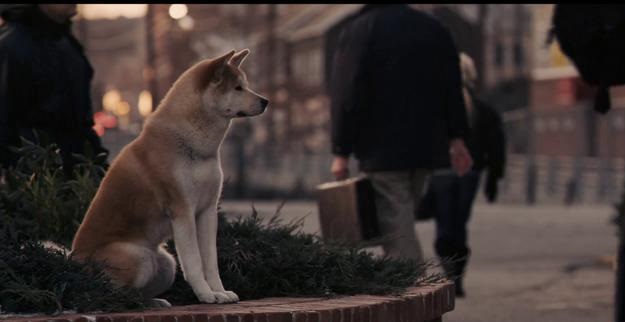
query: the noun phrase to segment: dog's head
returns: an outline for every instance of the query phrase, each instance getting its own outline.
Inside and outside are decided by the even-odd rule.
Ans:
[[[247,48],[237,53],[234,50],[218,58],[200,63],[196,68],[195,79],[197,90],[202,94],[202,107],[212,114],[216,112],[217,115],[230,119],[231,118],[253,116],[258,115],[264,112],[269,103],[267,99],[250,89],[245,73],[239,68],[250,52]]]

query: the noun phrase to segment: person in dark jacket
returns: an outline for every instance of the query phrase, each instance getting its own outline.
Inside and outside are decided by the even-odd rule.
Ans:
[[[385,238],[384,249],[388,256],[423,260],[422,250],[414,229],[413,213],[429,170],[438,166],[433,155],[435,141],[433,137],[438,121],[450,124],[444,137],[450,139],[442,145],[450,151],[451,163],[461,176],[468,170],[473,162],[462,140],[468,127],[462,96],[458,53],[449,32],[433,17],[404,5],[367,5],[343,23],[334,58],[332,78],[330,87],[332,124],[331,133],[333,160],[331,170],[337,180],[348,178],[348,160],[352,154],[359,160],[359,169],[368,176],[374,188],[380,229]]]
[[[71,17],[76,14],[76,4],[42,4],[36,5],[24,4],[22,5],[0,5],[0,15],[5,22],[0,28],[0,162],[3,169],[13,166],[17,160],[15,155],[9,150],[9,146],[20,146],[20,136],[35,142],[38,136],[47,136],[50,142],[59,146],[65,174],[69,176],[76,161],[72,154],[84,154],[89,144],[94,153],[108,152],[102,146],[99,138],[92,128],[94,124],[90,93],[90,85],[94,72],[79,43],[71,33]]]
[[[467,145],[474,162],[472,169],[464,177],[459,177],[449,169],[442,168],[435,170],[430,178],[429,186],[423,200],[431,200],[431,210],[435,212],[436,230],[435,250],[437,254],[443,261],[443,267],[448,275],[454,278],[456,286],[456,296],[464,297],[463,279],[464,273],[470,254],[467,238],[467,227],[473,204],[479,185],[482,171],[486,171],[485,194],[488,201],[492,202],[496,200],[498,179],[503,178],[506,158],[505,149],[505,136],[501,118],[493,108],[475,96],[473,91],[476,74],[473,62],[469,56],[461,53],[461,62],[463,79],[465,103],[469,116],[471,130],[467,140]],[[438,154],[442,160],[446,156],[442,150]]]

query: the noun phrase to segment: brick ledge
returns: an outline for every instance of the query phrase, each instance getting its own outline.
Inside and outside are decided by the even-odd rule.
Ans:
[[[204,304],[174,307],[137,312],[90,314],[79,314],[52,316],[11,317],[3,321],[8,322],[198,322],[360,322],[413,322],[442,321],[442,315],[454,309],[454,283],[446,282],[410,288],[399,296],[382,296],[362,295],[332,298],[269,298],[257,300],[243,301],[236,304],[221,305],[217,304]]]

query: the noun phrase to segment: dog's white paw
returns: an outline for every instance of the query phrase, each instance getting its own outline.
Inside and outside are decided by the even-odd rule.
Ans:
[[[239,302],[239,298],[237,294],[231,291],[224,291],[225,294],[230,298],[233,303]]]
[[[239,299],[237,295],[233,292],[229,291],[224,291],[222,292],[215,292],[215,295],[217,299],[217,303],[235,303],[239,301]]]
[[[149,301],[149,305],[152,307],[157,308],[162,308],[171,307],[172,305],[166,300],[164,299],[154,298]]]
[[[213,303],[217,302],[217,299],[214,292],[204,292],[202,293],[196,293],[196,295],[199,301],[205,303]]]

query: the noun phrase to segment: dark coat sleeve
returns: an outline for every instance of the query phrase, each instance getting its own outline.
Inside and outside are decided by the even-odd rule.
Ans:
[[[9,112],[9,98],[10,92],[8,88],[9,84],[9,80],[10,64],[8,56],[6,52],[0,54],[0,164],[7,165],[9,137],[9,122],[8,118]]]
[[[487,131],[485,131],[484,143],[484,147],[486,154],[486,167],[488,171],[488,176],[495,180],[501,178],[505,175],[506,155],[506,141],[504,128],[501,116],[489,105],[481,100],[477,100],[487,119]]]
[[[346,26],[341,33],[333,63],[333,76],[331,82],[331,137],[333,154],[348,157],[352,152],[358,129],[357,124],[358,94],[362,95],[362,90],[365,80],[364,71],[366,67],[366,57],[367,43],[371,28],[372,19],[360,20]]]
[[[450,34],[446,29],[442,29],[440,43],[440,56],[442,60],[441,69],[442,84],[446,86],[445,91],[444,113],[448,124],[448,135],[450,139],[461,138],[466,140],[468,133],[468,122],[462,90],[462,80],[459,57],[459,53]]]
[[[4,166],[9,165],[11,156],[9,146],[16,143],[14,137],[16,134],[13,128],[12,119],[13,115],[17,112],[26,110],[29,104],[28,101],[27,80],[29,73],[21,62],[17,60],[11,51],[7,49],[6,44],[0,47],[0,163]]]

